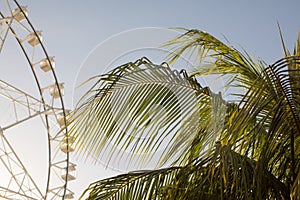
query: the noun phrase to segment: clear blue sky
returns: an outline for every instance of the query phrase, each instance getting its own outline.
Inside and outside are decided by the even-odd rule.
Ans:
[[[152,1],[97,1],[93,0],[85,1],[70,1],[65,0],[39,1],[22,1],[29,5],[30,17],[37,29],[43,30],[44,40],[49,53],[56,56],[58,68],[59,77],[68,84],[72,82],[80,66],[91,50],[97,45],[111,36],[130,29],[146,27],[163,27],[168,28],[177,27],[181,27],[205,30],[218,38],[223,40],[223,35],[234,45],[242,47],[253,56],[259,57],[270,64],[282,56],[282,50],[277,25],[277,21],[280,23],[287,46],[291,48],[293,45],[300,27],[300,15],[298,10],[300,5],[299,0],[279,1],[281,0],[249,1],[239,1],[235,0],[223,1],[185,1],[181,0],[167,1],[160,1],[156,0]]]
[[[199,0],[187,1],[180,0],[164,1],[155,0],[151,1],[141,1],[89,0],[85,1],[71,0],[51,0],[46,1],[34,0],[29,1],[19,0],[19,4],[28,5],[29,17],[38,31],[43,30],[44,43],[50,55],[54,55],[56,59],[56,71],[60,80],[66,83],[66,97],[67,106],[71,107],[73,85],[78,71],[81,65],[90,52],[100,43],[111,36],[130,29],[148,27],[162,27],[166,28],[181,27],[205,30],[223,41],[223,35],[234,45],[242,47],[253,56],[258,57],[271,64],[282,56],[282,50],[277,25],[277,20],[280,24],[288,48],[292,48],[300,28],[300,0],[267,0],[263,1],[253,0],[204,1]],[[112,173],[111,171],[106,171],[101,167],[78,161],[78,181],[71,184],[78,196],[82,192],[82,188],[87,186],[87,183]]]

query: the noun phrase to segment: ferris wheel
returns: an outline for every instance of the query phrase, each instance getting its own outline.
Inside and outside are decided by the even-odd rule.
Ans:
[[[0,82],[0,198],[8,199],[74,199],[74,194],[69,188],[70,182],[76,179],[76,165],[70,161],[70,153],[75,150],[71,147],[74,139],[68,135],[66,125],[68,110],[65,109],[63,98],[64,92],[64,84],[59,81],[54,70],[55,66],[55,61],[54,57],[48,54],[42,42],[43,41],[42,32],[35,29],[29,19],[28,14],[27,7],[19,4],[16,0],[4,0],[0,6],[0,65],[1,69]]]

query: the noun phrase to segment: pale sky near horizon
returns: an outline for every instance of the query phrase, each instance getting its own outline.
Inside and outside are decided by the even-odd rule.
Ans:
[[[136,0],[124,1],[92,0],[86,1],[50,0],[46,1],[30,0],[19,0],[20,4],[28,6],[29,17],[36,29],[43,31],[44,43],[49,54],[55,56],[56,62],[56,72],[60,80],[66,83],[66,94],[65,98],[67,107],[72,109],[73,89],[79,83],[75,80],[82,65],[86,67],[84,63],[86,59],[97,46],[109,38],[115,41],[126,31],[138,28],[156,27],[167,28],[179,27],[204,30],[225,42],[224,35],[235,47],[245,49],[249,54],[260,58],[270,65],[283,55],[277,24],[279,21],[287,48],[292,49],[300,28],[300,1],[296,0],[282,1],[278,0],[252,1],[238,0],[220,1],[185,1],[181,0],[167,1],[140,1]],[[87,161],[78,160],[78,180],[69,184],[78,197],[90,182],[117,173],[113,171],[104,169],[102,165],[94,165]],[[108,44],[115,44],[107,48],[107,53],[113,51],[115,57],[119,45],[130,45],[125,42],[135,42],[131,37],[131,40],[118,43],[108,40]]]

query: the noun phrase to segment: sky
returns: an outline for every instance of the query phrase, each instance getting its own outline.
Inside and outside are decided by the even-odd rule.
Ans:
[[[73,78],[77,76],[80,69],[91,52],[104,41],[124,32],[138,28],[150,27],[169,28],[179,27],[204,30],[225,42],[225,38],[235,46],[241,49],[245,49],[249,54],[262,59],[267,63],[271,64],[282,56],[282,48],[277,25],[277,21],[280,24],[287,47],[292,48],[300,27],[299,14],[297,9],[300,4],[298,0],[282,1],[260,1],[256,0],[252,1],[240,1],[230,0],[225,2],[219,1],[180,1],[176,0],[171,2],[167,1],[124,1],[120,2],[114,1],[76,1],[38,1],[34,1],[24,1],[30,11],[30,18],[37,30],[43,30],[44,42],[49,53],[56,56],[57,72],[63,81],[67,83],[67,94],[72,93],[73,88],[76,83]],[[127,46],[129,42],[123,41],[117,43],[109,43],[109,47],[104,48],[114,51],[120,47]],[[72,94],[66,97],[67,101],[72,104]],[[133,41],[130,43],[137,43]]]
[[[123,62],[133,61],[138,56],[155,56],[164,49],[159,49],[159,45],[177,35],[176,31],[165,29],[180,27],[204,30],[223,41],[227,40],[239,49],[244,49],[251,55],[261,59],[270,64],[281,58],[283,54],[277,23],[279,22],[286,45],[290,50],[293,46],[300,28],[300,15],[299,11],[300,1],[296,0],[281,1],[277,0],[251,1],[241,0],[215,1],[195,0],[185,1],[181,0],[165,1],[154,0],[150,1],[132,0],[126,1],[90,0],[86,1],[72,0],[47,0],[43,1],[33,0],[19,0],[20,5],[28,5],[29,18],[37,30],[42,30],[44,44],[49,54],[55,56],[56,66],[56,72],[60,81],[65,83],[65,97],[66,107],[72,110],[82,91],[77,92],[75,88],[83,81],[90,76],[102,73],[108,68],[115,67]],[[85,161],[77,157],[77,181],[69,184],[77,196],[93,181],[115,174],[120,172],[103,168],[102,164],[94,165],[91,160]],[[22,75],[17,73],[17,77]]]

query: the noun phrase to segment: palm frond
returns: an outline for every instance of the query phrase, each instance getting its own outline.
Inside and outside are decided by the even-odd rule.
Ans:
[[[266,161],[266,165],[273,166],[273,171],[281,177],[291,177],[291,171],[288,175],[283,167],[290,167],[295,168],[297,162],[294,154],[294,138],[299,132],[299,62],[297,56],[287,56],[270,67],[265,67],[264,62],[254,62],[252,58],[245,53],[240,52],[234,48],[223,43],[205,32],[196,30],[190,30],[165,45],[172,47],[174,53],[170,54],[171,62],[173,62],[185,53],[191,54],[195,52],[200,62],[204,62],[206,57],[213,59],[209,65],[199,65],[196,70],[195,76],[201,76],[207,74],[217,74],[226,75],[228,74],[233,76],[228,83],[237,86],[242,87],[246,89],[246,93],[241,95],[242,97],[239,107],[230,116],[231,121],[227,121],[226,132],[222,136],[221,143],[233,145],[236,151],[257,160],[262,159]],[[298,54],[299,37],[293,54]],[[284,162],[281,157],[285,158]],[[295,164],[287,164],[290,162]],[[282,135],[285,131],[286,134]]]
[[[136,200],[144,200],[161,199],[161,197],[165,195],[166,188],[173,180],[178,173],[181,167],[173,167],[171,168],[161,169],[157,170],[139,171],[131,172],[114,177],[98,181],[91,184],[88,189],[86,189],[81,198],[92,199],[90,200],[102,199],[119,200],[117,199]]]
[[[291,56],[290,52],[289,51],[286,47],[284,40],[283,34],[280,27],[279,22],[277,22],[279,32],[282,46],[284,52],[284,56],[287,57]]]
[[[264,63],[261,61],[254,61],[246,52],[242,53],[230,45],[225,44],[208,33],[198,30],[190,30],[176,38],[166,43],[165,46],[170,47],[171,52],[168,57],[171,63],[175,62],[180,56],[184,56],[188,55],[189,57],[194,58],[197,62],[195,68],[191,70],[191,76],[199,76],[215,74],[223,75],[231,75],[231,79],[227,79],[227,85],[232,86],[243,86],[243,87],[251,85],[255,80],[259,78],[264,70]]]
[[[249,157],[260,163],[255,170],[257,176],[262,177],[261,171],[268,170],[280,181],[291,188],[297,175],[297,166],[299,166],[300,158],[295,148],[295,138],[299,137],[299,119],[300,107],[299,100],[300,96],[299,77],[299,70],[294,67],[291,70],[292,65],[299,65],[300,58],[296,56],[291,56],[278,61],[273,65],[265,69],[264,77],[260,80],[256,81],[244,96],[239,106],[239,110],[233,117],[233,126],[229,127],[227,132],[221,142],[231,145],[236,152]]]
[[[160,65],[155,65],[148,60],[144,58],[132,63],[123,65],[104,75],[98,77],[96,84],[89,90],[74,113],[70,121],[71,126],[70,131],[78,142],[77,147],[82,148],[86,155],[92,152],[97,157],[104,155],[109,160],[119,160],[127,156],[127,161],[134,158],[128,158],[128,155],[137,157],[140,162],[148,161],[152,158],[149,154],[158,153],[164,161],[168,160],[184,162],[180,157],[186,158],[185,154],[189,154],[185,150],[190,148],[194,135],[198,133],[200,129],[204,129],[208,125],[213,113],[213,106],[217,104],[212,102],[211,93],[199,85],[195,78],[191,78],[185,75],[184,71],[181,73],[175,70],[172,71],[168,66]],[[206,132],[206,141],[217,133],[212,131]],[[172,159],[169,153],[169,149],[172,149]],[[215,140],[210,140],[211,145],[214,145]],[[168,146],[165,151],[159,148]]]
[[[298,36],[295,47],[294,48],[293,55],[296,56],[300,56],[300,32],[299,30]]]
[[[265,199],[282,198],[284,199],[289,197],[289,192],[287,187],[281,182],[269,171],[265,169],[262,169],[261,176],[257,176],[257,169],[260,163],[239,154],[231,150],[231,147],[227,145],[223,146],[219,143],[217,143],[215,150],[212,155],[205,159],[200,159],[193,164],[195,165],[189,165],[189,168],[186,167],[181,169],[174,181],[170,186],[165,199],[171,199],[175,197],[178,199]]]
[[[229,146],[222,146],[217,142],[212,154],[205,159],[199,158],[193,162],[183,167],[173,167],[157,170],[137,171],[98,181],[91,184],[82,197],[86,196],[87,199],[138,199],[144,200],[149,199],[163,199],[167,200],[176,199],[180,200],[189,199],[207,199],[211,198],[218,199],[261,199],[284,198],[288,198],[289,194],[288,189],[274,176],[268,170],[263,170],[261,178],[255,175],[255,170],[259,164],[256,162],[231,150]]]
[[[291,197],[296,200],[300,199],[300,174],[299,165],[298,167],[298,173],[291,190]]]
[[[215,94],[210,91],[206,88],[207,92],[199,94],[199,98],[197,110],[192,116],[189,121],[183,124],[184,126],[182,130],[175,133],[171,143],[166,145],[163,155],[165,155],[161,161],[162,163],[166,163],[170,158],[179,158],[172,164],[177,164],[184,165],[190,163],[191,161],[200,157],[205,157],[208,155],[210,155],[217,141],[221,138],[223,130],[225,124],[225,120],[227,112],[227,107],[232,105],[223,100],[221,94]],[[181,156],[176,154],[181,153]],[[199,124],[196,126],[192,124]]]

